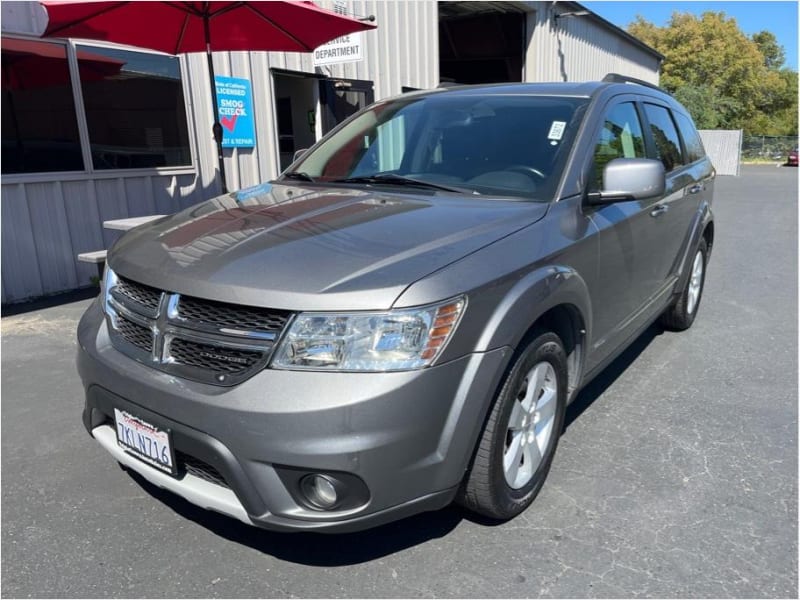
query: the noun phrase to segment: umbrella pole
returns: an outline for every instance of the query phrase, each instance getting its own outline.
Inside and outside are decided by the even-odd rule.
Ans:
[[[222,144],[223,134],[222,127],[219,121],[217,96],[210,37],[209,17],[207,15],[204,20],[205,36],[206,40],[207,60],[212,96],[212,111],[214,118],[212,129],[213,136],[217,146],[219,171],[220,175],[222,192],[224,194],[228,193],[224,164]]]

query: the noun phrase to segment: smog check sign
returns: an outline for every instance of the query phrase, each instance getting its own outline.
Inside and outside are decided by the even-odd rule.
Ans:
[[[241,147],[255,147],[254,124],[252,110],[252,94],[250,81],[245,79],[216,76],[215,81],[217,97],[217,108],[219,121],[222,126],[223,136],[222,146],[226,148]]]

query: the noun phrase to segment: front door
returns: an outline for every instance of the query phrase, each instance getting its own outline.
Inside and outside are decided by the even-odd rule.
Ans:
[[[322,118],[322,134],[326,134],[340,123],[358,111],[374,102],[374,87],[371,81],[347,79],[332,79],[320,79],[320,99]]]

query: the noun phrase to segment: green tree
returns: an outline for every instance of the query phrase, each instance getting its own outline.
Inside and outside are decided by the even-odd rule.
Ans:
[[[740,29],[735,19],[727,17],[724,12],[705,12],[699,18],[689,13],[674,12],[667,26],[659,27],[639,16],[629,27],[629,32],[665,55],[661,70],[661,85],[686,106],[701,128],[717,128],[744,129],[747,134],[797,135],[797,72],[782,68],[785,52],[771,32],[763,31],[749,37]]]
[[[784,49],[778,42],[774,34],[765,30],[752,35],[752,39],[757,45],[764,58],[764,64],[769,69],[779,69],[784,65],[785,59],[785,53]]]

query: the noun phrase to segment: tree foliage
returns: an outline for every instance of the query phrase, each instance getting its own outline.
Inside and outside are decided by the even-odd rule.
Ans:
[[[778,135],[797,135],[797,72],[783,67],[785,56],[783,48],[771,32],[763,31],[748,37],[739,27],[735,19],[727,17],[724,12],[705,12],[699,18],[689,13],[674,12],[667,26],[659,27],[639,16],[628,28],[631,33],[666,56],[661,69],[661,85],[675,96],[692,114],[700,128],[744,129],[747,134]]]

